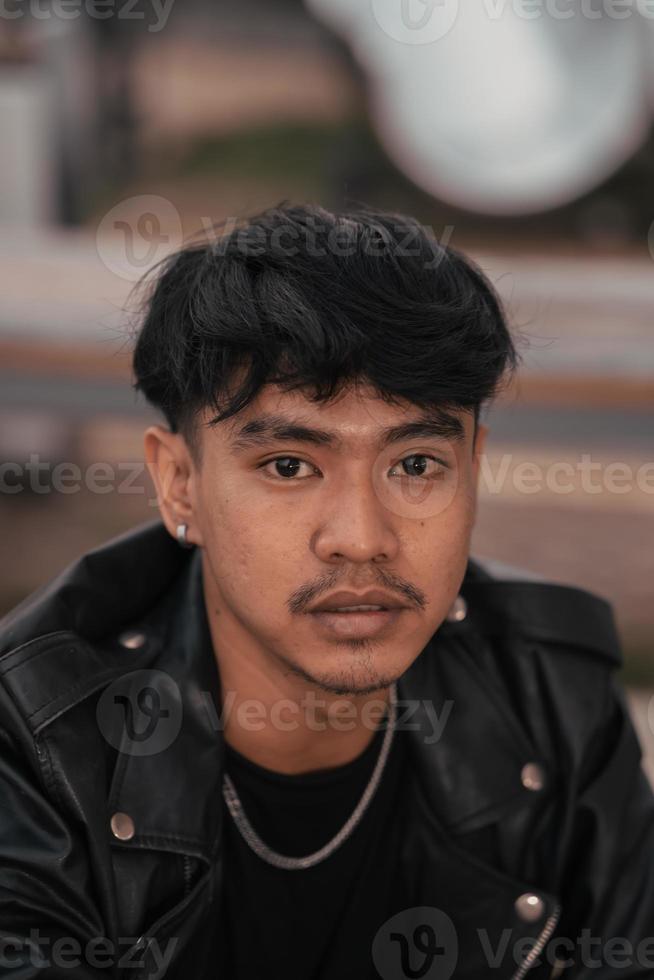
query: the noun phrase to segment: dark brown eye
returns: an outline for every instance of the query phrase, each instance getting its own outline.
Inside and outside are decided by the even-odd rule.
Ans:
[[[413,476],[423,476],[427,467],[427,456],[416,454],[408,457],[401,461],[404,468],[408,475]]]
[[[278,476],[290,481],[292,479],[296,477],[304,479],[317,473],[316,469],[312,465],[305,461],[296,457],[284,456],[286,457],[277,457],[259,466],[272,476]],[[301,466],[306,467],[309,472],[301,472]]]
[[[300,465],[301,461],[292,457],[282,457],[273,461],[278,474],[284,477],[291,477],[296,476]]]
[[[412,454],[399,461],[405,473],[396,474],[421,479],[435,479],[443,475],[447,467],[443,462],[433,457],[426,454]]]

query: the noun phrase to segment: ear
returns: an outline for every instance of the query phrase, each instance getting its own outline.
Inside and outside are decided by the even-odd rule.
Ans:
[[[489,431],[489,427],[479,422],[473,446],[473,466],[478,469],[480,456],[483,454],[487,435]]]
[[[156,490],[158,506],[163,520],[170,534],[176,538],[176,527],[182,523],[187,524],[187,541],[198,545],[202,544],[200,530],[194,518],[194,467],[188,447],[182,435],[171,431],[160,425],[151,425],[144,432],[144,453],[146,462]]]
[[[489,431],[489,427],[483,424],[479,423],[477,429],[475,440],[473,446],[473,454],[472,465],[473,477],[475,488],[476,494],[478,490],[479,471],[481,458],[484,452],[486,438]]]

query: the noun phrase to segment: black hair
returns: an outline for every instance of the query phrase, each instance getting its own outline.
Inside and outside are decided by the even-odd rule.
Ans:
[[[141,309],[142,318],[133,356],[134,387],[163,413],[172,431],[183,433],[193,453],[197,454],[196,411],[211,407],[211,425],[231,417],[249,404],[264,384],[276,384],[286,391],[300,389],[313,401],[327,402],[351,384],[368,383],[387,403],[409,402],[421,407],[472,409],[476,428],[481,407],[492,398],[517,365],[518,356],[499,297],[481,270],[457,249],[441,243],[413,217],[366,208],[333,213],[319,206],[281,204],[180,249],[155,267],[156,281]]]

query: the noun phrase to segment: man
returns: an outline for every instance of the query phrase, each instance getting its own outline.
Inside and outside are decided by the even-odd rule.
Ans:
[[[257,216],[212,243],[193,244],[166,260],[148,297],[133,359],[137,386],[166,419],[145,432],[145,453],[162,516],[85,556],[3,621],[1,649],[0,975],[20,977],[195,977],[240,978],[488,977],[646,977],[654,972],[654,799],[640,767],[640,749],[614,674],[621,661],[611,607],[583,589],[494,575],[469,555],[481,455],[487,431],[479,415],[518,362],[497,295],[480,271],[456,250],[440,245],[409,217],[362,210],[340,216],[312,207],[279,207]]]

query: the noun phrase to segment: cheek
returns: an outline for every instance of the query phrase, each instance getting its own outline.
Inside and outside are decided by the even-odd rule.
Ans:
[[[436,557],[464,550],[468,547],[475,516],[475,493],[471,484],[465,483],[460,486],[444,508],[431,515],[417,520],[409,521],[406,530],[407,538],[413,541],[415,547],[421,551],[426,550]]]
[[[469,468],[465,468],[462,473],[461,481],[454,497],[449,507],[440,515],[436,517],[438,532],[451,548],[468,548],[471,534],[475,519],[476,499],[476,488]]]
[[[230,596],[235,605],[246,608],[254,602],[259,610],[280,595],[288,595],[297,585],[295,579],[301,564],[301,558],[292,538],[293,524],[244,501],[242,495],[216,495],[208,502],[204,516],[205,533],[204,538],[214,573],[224,594]]]
[[[474,494],[460,492],[444,511],[430,518],[409,522],[409,526],[404,528],[404,543],[410,565],[425,591],[431,594],[433,612],[445,613],[458,592],[464,575],[469,553],[471,536],[474,520]]]

